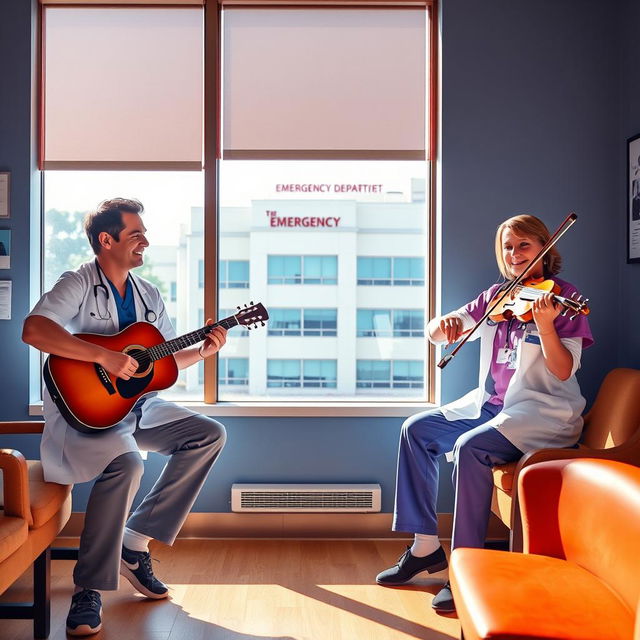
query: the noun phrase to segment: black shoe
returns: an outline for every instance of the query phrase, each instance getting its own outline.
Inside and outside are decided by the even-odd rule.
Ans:
[[[71,605],[66,622],[66,630],[69,635],[78,636],[84,636],[97,633],[101,628],[101,615],[102,611],[100,594],[96,590],[84,589],[72,595]]]
[[[433,599],[432,602],[432,608],[439,612],[448,613],[457,611],[456,609],[449,581],[447,581],[443,587]]]
[[[157,599],[161,599],[168,596],[168,587],[154,576],[151,564],[151,558],[149,552],[141,552],[130,550],[123,546],[120,569],[120,574],[128,579],[131,584],[141,593],[150,598]]]
[[[395,566],[380,573],[376,578],[376,583],[387,586],[397,586],[405,583],[419,573],[426,571],[431,574],[446,569],[448,565],[446,557],[443,548],[440,546],[437,550],[425,557],[416,557],[411,554],[409,546]]]

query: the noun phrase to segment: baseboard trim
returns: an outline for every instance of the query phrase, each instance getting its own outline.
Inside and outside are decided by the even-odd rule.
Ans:
[[[407,538],[411,536],[407,533],[391,531],[392,513],[382,513],[366,514],[360,513],[346,514],[322,513],[190,513],[179,534],[179,538],[280,538],[333,539],[346,538],[350,539]],[[80,536],[84,522],[84,512],[74,512],[58,538],[76,538]],[[486,539],[495,540],[508,539],[508,529],[492,513]],[[451,539],[453,519],[452,514],[438,514],[438,528],[441,539]]]

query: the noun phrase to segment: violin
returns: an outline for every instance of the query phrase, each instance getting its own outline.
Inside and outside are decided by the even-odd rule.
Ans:
[[[575,292],[570,298],[558,295],[561,289],[560,285],[550,279],[536,278],[529,278],[510,289],[505,296],[503,290],[498,292],[490,302],[489,307],[491,311],[488,316],[491,321],[498,322],[516,318],[522,322],[530,322],[533,318],[532,306],[535,301],[548,293],[554,293],[553,301],[564,307],[561,315],[565,315],[572,311],[571,320],[581,314],[585,315],[589,314],[588,300]]]

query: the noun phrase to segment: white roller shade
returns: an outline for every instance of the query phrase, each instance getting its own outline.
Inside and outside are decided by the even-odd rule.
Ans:
[[[200,169],[202,165],[203,75],[203,8],[46,7],[44,14],[44,123],[43,168],[165,168]]]
[[[427,57],[426,34],[427,13],[425,8],[379,9],[334,9],[225,8],[223,12],[224,29],[223,68],[223,153],[225,158],[390,158],[425,159],[425,144]]]

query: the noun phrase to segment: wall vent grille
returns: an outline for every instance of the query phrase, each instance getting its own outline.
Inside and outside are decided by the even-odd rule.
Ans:
[[[381,487],[377,484],[232,484],[232,512],[379,512],[381,507]]]

